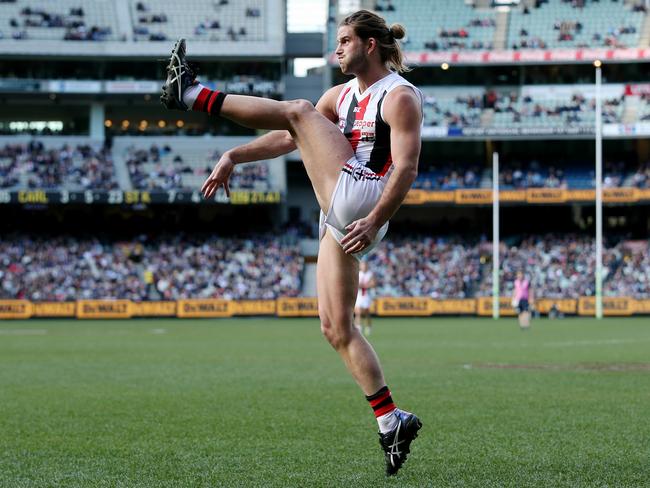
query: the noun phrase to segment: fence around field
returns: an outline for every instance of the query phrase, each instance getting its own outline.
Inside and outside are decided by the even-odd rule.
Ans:
[[[144,317],[213,318],[246,316],[313,317],[318,315],[317,298],[280,298],[276,300],[257,300],[241,301],[214,299],[203,299],[151,302],[135,302],[128,300],[81,300],[74,302],[31,302],[27,300],[0,300],[0,319],[60,318],[101,319],[121,319]],[[492,316],[492,297],[482,297],[474,299],[455,299],[441,300],[424,297],[404,297],[400,298],[376,298],[371,311],[375,316],[410,316],[465,315]],[[595,312],[595,297],[582,297],[578,299],[555,299],[543,298],[536,300],[535,307],[541,314],[547,314],[554,305],[561,312],[567,315],[594,316]],[[603,302],[604,314],[610,316],[626,316],[650,314],[650,299],[637,299],[626,297],[604,297]],[[500,297],[500,313],[504,316],[515,316],[515,311],[512,307],[510,297]]]

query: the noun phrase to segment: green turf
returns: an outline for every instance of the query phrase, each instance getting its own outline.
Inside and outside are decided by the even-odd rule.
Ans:
[[[378,319],[371,339],[382,360],[394,398],[400,407],[417,412],[425,424],[408,461],[397,478],[385,479],[374,419],[363,397],[335,354],[321,337],[316,319],[281,319],[89,321],[0,321],[0,487],[173,487],[198,486],[321,487],[441,486],[474,487],[631,487],[650,486],[650,318],[596,320],[537,321],[530,332],[520,332],[514,320],[462,319]]]

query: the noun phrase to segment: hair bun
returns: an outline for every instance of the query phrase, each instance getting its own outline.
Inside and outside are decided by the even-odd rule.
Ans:
[[[405,31],[404,27],[400,24],[394,23],[396,24],[391,24],[390,29],[390,31],[394,39],[401,39],[405,37]]]

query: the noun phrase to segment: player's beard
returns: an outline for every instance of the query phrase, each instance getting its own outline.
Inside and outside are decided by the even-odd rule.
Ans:
[[[352,74],[356,75],[358,73],[363,71],[367,63],[367,59],[364,53],[362,47],[358,50],[350,53],[345,57],[345,64],[341,66],[341,69],[344,74],[348,75]]]

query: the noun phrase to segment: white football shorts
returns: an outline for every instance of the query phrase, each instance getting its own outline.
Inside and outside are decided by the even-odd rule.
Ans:
[[[355,304],[355,308],[368,309],[370,309],[372,305],[372,298],[370,293],[362,294],[360,290],[357,295],[356,303]]]
[[[367,216],[379,201],[385,186],[385,177],[381,177],[367,168],[353,157],[342,167],[337,183],[330,201],[330,206],[327,215],[320,211],[319,239],[323,238],[328,228],[336,241],[340,243],[342,238],[347,234],[345,227],[356,220]],[[388,221],[379,230],[375,239],[363,250],[352,255],[358,259],[372,251],[384,237],[388,229]]]

